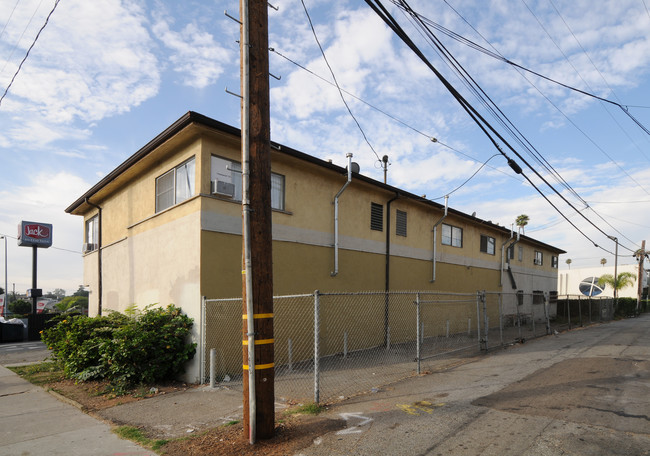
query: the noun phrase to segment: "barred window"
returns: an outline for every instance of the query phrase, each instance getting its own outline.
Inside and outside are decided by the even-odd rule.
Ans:
[[[371,230],[383,231],[383,205],[371,202],[371,215],[370,226]]]
[[[403,211],[397,210],[396,213],[396,235],[407,237],[407,213]]]

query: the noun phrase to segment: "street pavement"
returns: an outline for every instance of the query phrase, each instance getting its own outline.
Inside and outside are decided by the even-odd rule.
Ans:
[[[295,456],[380,455],[496,455],[500,456],[611,455],[650,455],[650,313],[637,318],[617,321],[540,338],[470,359],[455,367],[424,374],[330,406],[318,419],[338,421],[337,431],[314,436],[313,443]],[[110,426],[53,397],[44,390],[23,380],[0,365],[0,455],[151,455],[156,454],[111,434]],[[186,391],[109,408],[105,417],[135,426],[141,425],[164,432],[172,428],[187,432],[218,426],[224,420],[241,419],[241,393],[226,389],[191,388]],[[44,346],[0,346],[0,364],[30,362]]]
[[[314,444],[298,453],[304,456],[369,455],[518,455],[650,455],[650,314],[638,317],[549,336],[490,353],[479,360],[445,371],[421,376],[380,389],[377,393],[349,400],[330,409],[323,418],[346,420],[346,428],[314,439]]]

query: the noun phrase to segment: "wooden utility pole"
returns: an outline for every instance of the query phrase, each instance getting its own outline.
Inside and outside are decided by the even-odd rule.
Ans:
[[[267,439],[274,436],[274,353],[272,264],[270,131],[268,39],[268,23],[267,2],[240,0],[241,34],[240,42],[242,85],[242,174],[243,190],[242,194],[243,240],[243,342],[244,430],[251,444],[258,438]]]

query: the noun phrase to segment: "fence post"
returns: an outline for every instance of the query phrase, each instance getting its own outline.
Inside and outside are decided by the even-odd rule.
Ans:
[[[421,374],[421,341],[420,318],[420,294],[416,292],[416,350],[417,370],[417,374]]]
[[[582,309],[581,303],[579,303],[579,321],[580,327],[583,327],[582,314],[581,307]]]
[[[476,309],[477,315],[477,333],[478,337],[479,351],[483,350],[482,349],[481,327],[480,326],[480,301],[481,295],[480,291],[477,291]]]
[[[502,347],[504,345],[503,334],[503,309],[502,300],[503,296],[501,292],[499,292],[498,297],[498,301],[499,323],[500,343]]]
[[[210,349],[210,387],[215,389],[216,385],[216,350],[217,349],[214,348]]]
[[[288,367],[289,371],[292,371],[293,370],[292,365],[292,349],[293,351],[292,339],[289,338],[288,341]]]
[[[199,374],[201,378],[200,384],[205,384],[206,373],[205,372],[205,360],[206,334],[205,323],[206,305],[206,297],[202,295],[201,300],[200,325],[199,326],[200,333],[199,337],[200,341],[199,351],[200,359],[200,370]]]
[[[482,291],[481,297],[483,308],[485,323],[484,321],[485,330],[484,347],[487,352],[488,349],[488,343],[489,321],[489,317],[487,311],[487,303],[485,290]]]
[[[320,314],[320,300],[319,298],[320,294],[317,289],[314,293],[314,400],[315,404],[319,404],[320,400],[320,384],[319,353]]]
[[[544,315],[546,322],[546,334],[549,335],[551,334],[550,320],[549,309],[549,303],[550,297],[548,293],[544,293]]]

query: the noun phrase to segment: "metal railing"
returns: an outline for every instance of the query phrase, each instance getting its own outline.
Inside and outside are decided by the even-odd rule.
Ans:
[[[443,368],[485,350],[548,334],[556,317],[555,308],[550,308],[548,298],[541,294],[409,292],[323,293],[317,291],[311,294],[274,297],[275,398],[289,402],[299,401],[330,402],[374,389],[418,373]],[[212,377],[214,383],[240,389],[242,380],[242,299],[203,299],[201,379],[206,382]]]

